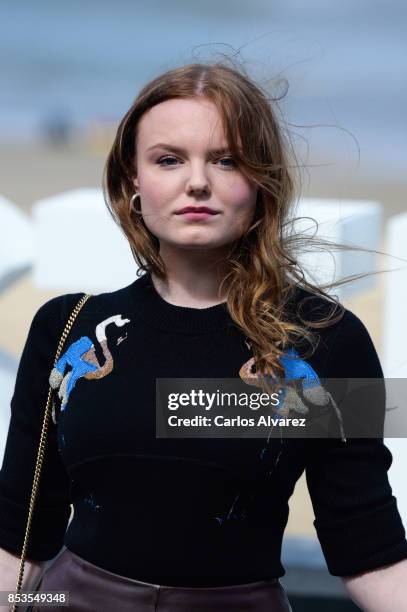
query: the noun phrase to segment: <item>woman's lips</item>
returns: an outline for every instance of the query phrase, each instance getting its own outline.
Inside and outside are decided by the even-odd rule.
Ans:
[[[196,212],[188,211],[190,212],[181,213],[177,213],[184,218],[191,220],[201,220],[216,216],[220,213],[214,212],[216,213],[202,212]]]

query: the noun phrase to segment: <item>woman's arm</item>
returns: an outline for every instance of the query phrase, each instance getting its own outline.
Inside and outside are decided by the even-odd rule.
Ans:
[[[407,558],[394,564],[384,566],[368,572],[352,576],[345,576],[341,577],[344,584],[352,600],[365,612],[404,612],[407,608]]]
[[[380,437],[348,437],[346,442],[336,439],[316,439],[311,441],[306,467],[306,477],[315,515],[314,525],[327,563],[328,570],[332,575],[341,577],[351,597],[368,612],[407,612],[407,541],[404,527],[388,477],[388,471],[394,458]],[[352,423],[354,415],[358,424],[364,416],[367,428],[372,416],[376,427],[384,419],[386,398],[382,368],[372,341],[363,323],[351,311],[347,311],[331,344],[331,349],[326,368],[326,379],[372,379],[377,382],[377,394],[367,400],[365,394],[352,385],[352,392],[346,395],[345,425]],[[350,429],[345,426],[345,434]],[[398,606],[394,604],[397,596]]]
[[[0,548],[17,556],[22,549],[26,529],[36,464],[49,386],[49,377],[53,364],[56,348],[72,304],[80,294],[69,294],[48,300],[34,315],[19,363],[13,395],[10,404],[10,420],[0,475]],[[71,480],[63,463],[59,448],[57,426],[49,419],[44,455],[26,553],[27,559],[39,562],[51,559],[60,551],[71,512],[70,499]]]
[[[20,557],[1,548],[0,549],[0,591],[14,591],[16,588],[18,574],[20,566]],[[26,560],[25,563],[22,589],[27,590],[33,590],[42,571],[47,561],[32,561]]]

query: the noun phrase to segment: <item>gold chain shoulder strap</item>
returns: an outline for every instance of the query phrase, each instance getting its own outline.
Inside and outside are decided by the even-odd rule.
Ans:
[[[35,503],[44,456],[46,439],[50,414],[50,406],[52,395],[52,389],[49,387],[47,400],[43,422],[34,475],[33,484],[28,515],[25,534],[22,550],[20,564],[19,573],[16,587],[16,591],[19,592],[22,586],[25,558],[27,550],[32,520],[34,505]],[[76,318],[83,306],[92,294],[84,294],[72,311],[68,319],[60,339],[54,362],[54,367],[59,358],[66,339],[71,329]],[[12,608],[12,612],[16,611],[16,602]]]

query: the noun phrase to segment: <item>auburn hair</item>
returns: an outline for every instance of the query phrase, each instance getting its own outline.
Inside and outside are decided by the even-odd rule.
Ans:
[[[296,194],[295,157],[288,134],[279,118],[278,100],[271,97],[242,70],[222,62],[209,63],[194,63],[170,70],[158,76],[144,86],[120,123],[106,162],[103,180],[104,197],[111,214],[126,236],[140,271],[153,273],[160,279],[166,279],[166,269],[159,252],[159,241],[145,225],[140,210],[128,207],[134,192],[133,180],[137,174],[136,161],[137,131],[139,122],[144,113],[156,105],[170,99],[203,97],[215,104],[222,120],[231,153],[239,169],[250,181],[258,186],[256,205],[252,222],[240,239],[229,246],[228,269],[221,282],[220,293],[226,296],[226,304],[231,317],[250,342],[257,371],[268,375],[284,377],[284,370],[279,359],[287,346],[307,340],[313,352],[318,342],[318,335],[315,330],[335,323],[341,319],[345,310],[338,300],[324,291],[347,280],[319,286],[307,280],[297,255],[312,238],[294,232]],[[315,295],[323,298],[328,306],[321,319],[305,320],[301,314],[301,302],[297,308],[297,317],[288,316],[287,303],[297,285],[314,295],[304,297],[302,301],[310,299]],[[344,246],[313,238],[319,246],[331,248]],[[355,275],[351,280],[365,275]]]

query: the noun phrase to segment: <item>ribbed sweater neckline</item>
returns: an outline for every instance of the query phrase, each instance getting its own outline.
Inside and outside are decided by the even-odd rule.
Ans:
[[[227,309],[226,302],[203,308],[188,307],[171,304],[162,298],[154,286],[150,273],[145,273],[131,284],[133,301],[137,314],[152,326],[170,332],[177,332],[189,334],[210,332],[227,328],[234,324]]]

